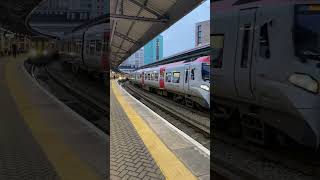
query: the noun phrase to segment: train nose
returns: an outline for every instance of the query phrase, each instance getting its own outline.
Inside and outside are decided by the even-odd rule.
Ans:
[[[204,107],[209,109],[210,107],[210,91],[203,90],[199,93],[201,93],[202,100],[201,105]]]
[[[306,125],[299,127],[304,127],[303,130],[304,130],[302,134],[301,141],[304,145],[311,147],[315,149],[319,149],[320,137],[320,125],[319,116],[320,109],[299,109],[300,114],[304,119],[305,120],[304,123]]]

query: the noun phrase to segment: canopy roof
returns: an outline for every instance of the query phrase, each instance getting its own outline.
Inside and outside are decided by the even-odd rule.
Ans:
[[[0,25],[1,27],[9,30],[16,33],[32,35],[32,30],[27,23],[29,19],[29,15],[35,7],[37,7],[42,0],[9,0],[5,1],[0,1]]]
[[[201,4],[205,0],[111,0],[110,5],[111,29],[110,47],[111,49],[111,67],[116,67],[147,43],[191,11]]]

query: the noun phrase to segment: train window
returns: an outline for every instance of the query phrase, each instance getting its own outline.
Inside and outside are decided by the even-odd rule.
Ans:
[[[101,51],[102,47],[102,41],[100,40],[96,40],[96,54],[98,54],[99,55]]]
[[[189,82],[188,81],[188,78],[189,70],[187,68],[185,78],[185,83]]]
[[[151,78],[149,73],[148,76],[148,80],[152,79]]]
[[[107,52],[107,48],[108,44],[106,43],[107,42],[103,43],[103,52]]]
[[[195,68],[191,70],[191,80],[195,80]]]
[[[180,72],[175,72],[174,71],[173,76],[172,82],[175,83],[179,83],[180,79]]]
[[[159,74],[157,73],[155,73],[155,81],[158,81],[158,78]]]
[[[167,72],[169,73],[166,73],[166,82],[171,82],[171,72]]]
[[[154,73],[151,73],[151,80],[154,80]]]
[[[89,54],[92,55],[94,55],[95,51],[95,40],[91,40],[90,43],[90,50]]]
[[[270,51],[269,42],[268,27],[268,23],[265,23],[260,29],[260,51],[259,49],[260,57],[262,57],[268,59],[270,58]]]
[[[212,58],[213,68],[222,68],[223,62],[223,58],[224,40],[224,35],[218,34],[216,34],[211,36],[211,47],[212,51],[211,54]]]
[[[249,47],[250,41],[248,40],[250,40],[251,24],[246,24],[244,27],[244,32],[242,44],[242,50],[241,63],[241,67],[243,68],[247,68],[247,64],[249,59]]]
[[[89,41],[86,41],[86,54],[89,54]]]

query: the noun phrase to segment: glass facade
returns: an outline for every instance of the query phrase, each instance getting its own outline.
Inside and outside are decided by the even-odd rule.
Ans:
[[[144,47],[144,65],[148,64],[153,63],[162,59],[163,57],[163,36],[161,35],[159,35],[151,41],[147,43]]]

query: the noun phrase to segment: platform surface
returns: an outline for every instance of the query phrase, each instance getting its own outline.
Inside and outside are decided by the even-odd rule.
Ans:
[[[110,94],[111,104],[111,112],[110,116],[111,126],[110,145],[111,171],[111,179],[163,179],[179,179],[183,180],[190,179],[210,179],[210,154],[208,150],[193,141],[186,135],[180,132],[167,122],[126,92],[116,81],[112,81]]]
[[[0,113],[0,179],[24,179],[41,180],[70,179],[85,180],[106,179],[107,173],[107,157],[108,151],[107,136],[98,131],[89,123],[55,98],[39,86],[35,80],[25,71],[23,63],[26,57],[20,56],[14,59],[10,57],[0,58],[0,100],[1,104]]]

